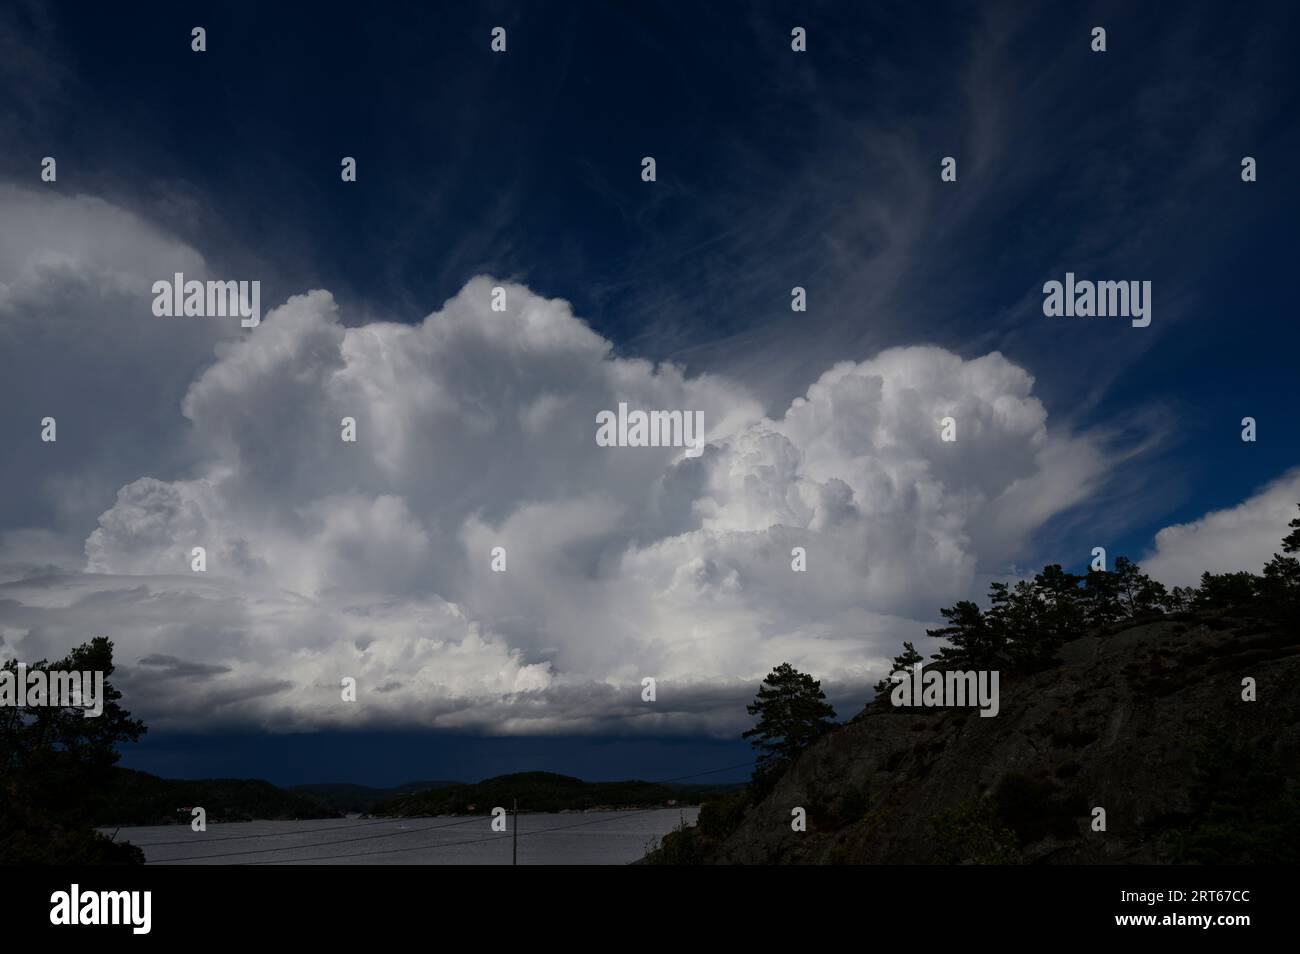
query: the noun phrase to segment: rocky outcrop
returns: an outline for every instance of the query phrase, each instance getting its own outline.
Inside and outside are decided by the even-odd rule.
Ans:
[[[1183,614],[1065,644],[1056,668],[1021,676],[1001,674],[999,715],[981,719],[977,709],[895,709],[884,697],[804,751],[766,798],[748,810],[738,828],[707,854],[716,863],[931,863],[936,862],[1143,863],[1293,860],[1300,781],[1300,632],[1262,620]],[[807,813],[807,832],[792,832],[792,809]],[[1257,702],[1243,701],[1243,678],[1256,680]],[[1092,830],[1094,808],[1105,809],[1105,832]]]

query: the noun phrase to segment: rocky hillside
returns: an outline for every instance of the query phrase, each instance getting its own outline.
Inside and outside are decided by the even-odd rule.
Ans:
[[[707,807],[700,826],[713,834],[696,840],[696,860],[719,863],[947,863],[980,862],[1078,863],[1259,862],[1300,860],[1300,631],[1263,618],[1203,612],[1173,614],[1148,623],[1074,640],[1061,647],[1057,667],[1022,676],[1002,674],[1000,714],[980,719],[977,709],[895,709],[884,697],[804,751],[765,798],[753,805]],[[1242,701],[1242,680],[1250,676],[1257,682],[1257,702]],[[792,832],[792,809],[807,812],[807,832]],[[1106,831],[1091,831],[1093,807],[1105,808]]]

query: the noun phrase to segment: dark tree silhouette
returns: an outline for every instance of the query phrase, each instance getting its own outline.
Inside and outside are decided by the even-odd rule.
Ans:
[[[1174,586],[1170,592],[1166,604],[1167,610],[1171,613],[1179,613],[1187,611],[1192,605],[1196,590],[1192,587],[1186,587]]]
[[[1199,609],[1226,609],[1243,607],[1253,603],[1259,592],[1259,577],[1247,571],[1214,574],[1207,571],[1202,574],[1200,585],[1194,598],[1194,606]]]
[[[1116,574],[1109,571],[1090,568],[1084,580],[1082,600],[1087,625],[1094,627],[1104,627],[1116,622],[1122,618],[1124,613],[1119,594],[1119,582]]]
[[[1005,645],[1005,635],[992,626],[977,604],[971,601],[960,601],[951,607],[941,608],[940,613],[947,622],[947,626],[927,631],[927,635],[936,638],[948,638],[950,645],[943,647],[931,657],[944,664],[974,668],[986,668],[994,664]]]
[[[827,702],[819,682],[787,663],[782,663],[769,674],[761,685],[753,703],[747,706],[748,713],[759,717],[758,724],[741,735],[759,749],[758,772],[763,773],[790,762],[799,753],[834,725],[835,712]]]
[[[27,670],[104,672],[103,711],[99,717],[86,717],[79,708],[50,706],[0,707],[0,863],[128,863],[144,861],[142,853],[134,846],[117,844],[94,831],[89,821],[110,787],[118,743],[137,740],[147,729],[118,704],[121,695],[106,678],[114,671],[111,642],[102,636],[72,650],[68,657],[53,663],[43,660],[28,666]],[[2,668],[17,673],[17,660],[8,660]]]
[[[1290,617],[1300,616],[1300,559],[1290,555],[1275,554],[1263,570],[1263,576],[1258,585],[1261,594],[1272,607]],[[1300,517],[1291,520],[1288,525],[1291,531],[1282,541],[1283,554],[1300,553]]]
[[[1141,572],[1140,566],[1123,556],[1119,556],[1115,562],[1115,576],[1117,580],[1120,604],[1126,616],[1133,619],[1160,613],[1168,600],[1168,594],[1164,586]]]
[[[1177,612],[1250,608],[1287,626],[1300,621],[1300,558],[1275,554],[1260,576],[1251,572],[1203,573],[1199,587],[1174,587],[1172,591],[1143,573],[1139,565],[1120,555],[1112,571],[1089,570],[1084,577],[1064,571],[1060,565],[1048,565],[1030,581],[1022,580],[1013,585],[994,581],[990,587],[990,609],[984,612],[974,601],[962,601],[939,611],[948,625],[927,631],[927,635],[949,642],[931,657],[947,668],[991,668],[1005,663],[1014,670],[1031,671],[1055,664],[1057,649],[1067,641],[1112,624]],[[1300,520],[1299,516],[1288,523],[1291,532],[1281,541],[1284,554],[1300,553]],[[906,642],[904,654],[896,658],[891,672],[896,671],[914,649]],[[886,678],[875,686],[878,695],[890,686]]]
[[[890,679],[893,673],[901,671],[910,671],[916,663],[924,662],[924,656],[916,650],[912,642],[906,640],[903,645],[905,650],[894,658],[888,675],[875,685],[875,695],[880,696],[888,692],[893,684]]]
[[[1292,519],[1287,526],[1292,530],[1282,541],[1282,548],[1285,553],[1291,553],[1300,552],[1300,517]],[[1296,506],[1300,507],[1300,503]]]

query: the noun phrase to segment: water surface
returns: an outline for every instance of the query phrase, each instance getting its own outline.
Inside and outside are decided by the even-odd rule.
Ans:
[[[210,824],[206,832],[192,832],[187,824],[121,828],[115,838],[141,846],[150,864],[511,864],[514,835],[491,831],[491,816],[441,816],[406,819],[343,819]],[[695,806],[667,809],[520,815],[517,844],[518,864],[626,864],[641,858],[657,839],[682,823],[693,824],[700,810]]]

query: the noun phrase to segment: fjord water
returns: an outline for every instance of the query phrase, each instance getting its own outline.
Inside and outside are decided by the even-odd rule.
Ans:
[[[121,828],[115,838],[141,847],[149,864],[388,864],[401,865],[512,864],[512,832],[492,832],[490,815],[387,819],[360,818],[209,824],[206,832],[193,832],[187,824]],[[698,814],[697,806],[640,811],[614,811],[519,815],[518,864],[627,864],[641,858],[658,839],[682,823],[693,824]]]

